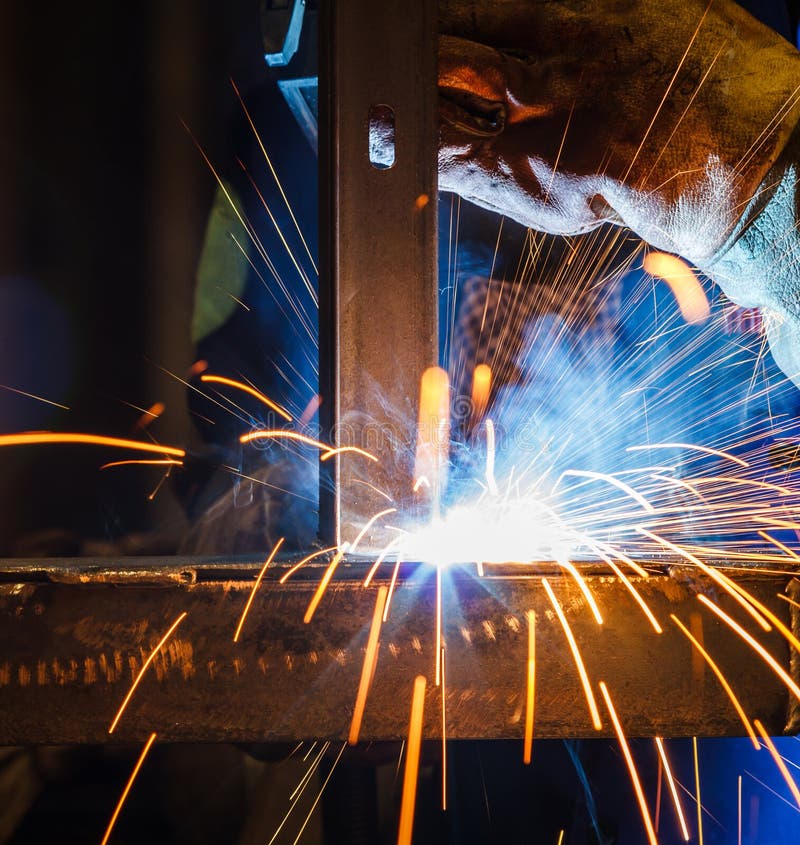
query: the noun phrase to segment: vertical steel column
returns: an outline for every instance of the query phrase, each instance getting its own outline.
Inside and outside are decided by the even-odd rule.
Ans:
[[[320,73],[320,212],[321,216],[320,349],[323,434],[338,445],[360,446],[379,456],[378,465],[351,451],[321,464],[321,534],[326,540],[350,542],[367,519],[390,504],[370,484],[388,494],[399,511],[407,509],[411,500],[419,382],[423,370],[437,361],[437,264],[436,260],[437,134],[437,5],[435,0],[329,0],[323,4]],[[363,546],[382,543],[380,524]]]

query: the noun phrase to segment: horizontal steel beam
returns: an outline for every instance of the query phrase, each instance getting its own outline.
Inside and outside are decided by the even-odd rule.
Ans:
[[[302,620],[326,564],[309,564],[283,586],[277,582],[292,561],[278,562],[265,573],[237,644],[232,639],[262,561],[169,559],[161,560],[2,562],[0,573],[0,744],[141,741],[153,730],[164,740],[254,742],[347,737],[377,590],[360,586],[368,562],[343,561],[309,625]],[[600,679],[607,682],[626,730],[634,736],[742,735],[742,725],[719,684],[669,618],[673,612],[701,638],[729,680],[747,712],[760,718],[774,735],[798,727],[785,686],[754,652],[704,608],[695,595],[711,589],[695,572],[662,562],[648,579],[631,579],[665,630],[657,636],[621,581],[588,564],[581,566],[606,622],[599,628],[574,581],[555,573],[549,577],[577,640],[595,690]],[[477,578],[474,566],[445,570],[442,580],[447,731],[451,738],[502,738],[523,737],[527,645],[526,610],[535,610],[537,668],[535,734],[541,737],[595,736],[573,660],[560,624],[541,585],[544,564],[536,575],[534,567],[487,567],[485,578]],[[381,633],[379,658],[364,717],[362,739],[391,740],[405,736],[413,678],[420,673],[428,678],[425,736],[433,739],[441,734],[441,690],[435,687],[435,575],[429,567],[404,565]],[[789,625],[790,606],[776,597],[788,587],[792,575],[737,573],[735,578]],[[148,653],[182,612],[188,614],[153,661],[111,739],[108,726]],[[775,633],[758,632],[745,613],[725,594],[711,597],[755,635],[787,670],[791,667],[786,642]],[[607,717],[602,734],[612,733]]]

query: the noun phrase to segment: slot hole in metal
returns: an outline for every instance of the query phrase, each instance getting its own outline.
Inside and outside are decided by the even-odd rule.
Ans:
[[[374,168],[382,170],[391,168],[395,163],[396,156],[395,143],[395,118],[394,111],[390,106],[383,104],[371,106],[369,112],[369,131],[368,136],[369,158],[371,164]]]

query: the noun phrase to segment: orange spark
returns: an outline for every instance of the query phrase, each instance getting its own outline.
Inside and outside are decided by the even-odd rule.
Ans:
[[[196,376],[204,372],[208,369],[208,362],[203,359],[198,359],[191,365],[188,371],[187,377],[192,378],[190,377]]]
[[[684,841],[688,842],[690,838],[679,797],[669,764],[662,737],[655,737],[656,744],[664,770],[666,774],[673,802],[682,832]]]
[[[630,446],[625,450],[631,452],[662,448],[677,448],[700,452],[706,454],[712,455],[726,459],[746,468],[750,466],[748,462],[724,451],[698,445],[680,442],[667,442],[663,443]]]
[[[558,565],[567,570],[576,582],[588,604],[597,624],[602,626],[603,620],[596,602],[584,579],[574,565],[569,560],[558,561]]]
[[[622,571],[610,558],[606,558],[606,562],[619,578],[623,584],[629,591],[647,617],[656,633],[661,634],[663,630],[660,624],[639,592]]]
[[[263,439],[287,439],[313,446],[324,451],[320,459],[324,461],[337,454],[345,452],[355,452],[377,463],[378,457],[364,450],[354,446],[334,447],[310,437],[297,432],[281,430],[256,430],[240,436],[240,442],[244,444]]]
[[[716,676],[729,698],[741,720],[756,750],[758,750],[758,741],[748,718],[738,699],[723,674],[716,663],[702,645],[681,622],[674,614],[670,614],[671,618],[702,656]]]
[[[414,474],[416,479],[425,475],[431,483],[435,498],[445,485],[450,445],[450,410],[449,377],[446,371],[439,367],[428,367],[421,377],[415,467]]]
[[[172,459],[128,459],[124,460],[108,462],[100,466],[101,470],[115,467],[131,465],[153,465],[182,466],[184,461]]]
[[[599,731],[603,728],[596,702],[583,661],[573,634],[563,611],[547,579],[542,577],[542,584],[558,617],[568,642],[583,687],[594,728]]]
[[[244,623],[264,575],[268,567],[273,561],[284,541],[282,536],[275,545],[260,570],[249,596],[236,629],[233,639],[234,644],[238,642]]]
[[[800,560],[800,556],[790,548],[766,532],[761,530],[760,529],[757,533],[763,538],[783,551],[793,559],[796,560]]]
[[[187,616],[187,611],[180,614],[147,657],[132,684],[113,720],[107,733],[112,734],[116,728],[136,689],[141,681],[148,667],[156,655],[186,616]]]
[[[435,646],[436,652],[435,675],[435,684],[438,688],[441,682],[441,655],[443,651],[442,640],[442,597],[441,566],[436,565],[436,595],[435,600],[436,604],[435,621]]]
[[[637,798],[649,841],[653,845],[658,845],[646,801],[632,755],[605,682],[601,681],[599,685],[612,721],[619,743],[626,761]]]
[[[320,407],[322,402],[322,398],[319,394],[315,394],[308,402],[297,424],[301,427],[306,427]]]
[[[380,644],[379,637],[388,590],[386,586],[379,587],[368,638],[363,666],[348,738],[348,742],[351,746],[357,744],[369,689],[376,668]]]
[[[375,575],[375,574],[389,552],[400,543],[400,538],[393,540],[382,549],[368,573],[363,583],[363,587],[368,587]]]
[[[602,481],[615,486],[635,500],[642,506],[644,510],[650,513],[654,513],[655,509],[648,500],[629,485],[611,475],[603,473],[585,470],[567,470],[562,473],[562,477],[582,477],[593,480]]]
[[[396,512],[397,508],[391,507],[383,510],[375,514],[367,521],[353,541],[349,549],[350,553],[355,553],[356,549],[361,541],[375,522],[384,516]]]
[[[764,647],[760,644],[746,631],[720,608],[701,593],[696,597],[730,627],[759,654],[787,686],[796,698],[800,701],[800,688]]]
[[[699,844],[703,845],[703,834],[702,811],[699,766],[699,759],[697,743],[697,738],[693,737],[693,750],[696,792],[697,817]]]
[[[767,621],[753,605],[753,597],[717,569],[708,566],[698,558],[679,546],[639,526],[637,531],[678,554],[688,560],[711,578],[737,602],[757,623],[765,632],[769,632],[772,628]]]
[[[415,210],[419,212],[423,209],[428,205],[430,201],[430,197],[426,193],[422,193],[416,198],[415,203]]]
[[[285,419],[286,421],[291,422],[292,418],[287,412],[276,403],[271,400],[261,392],[245,383],[221,376],[208,374],[201,375],[201,382],[219,384],[232,387],[242,391],[250,395],[258,400]]]
[[[314,558],[337,550],[338,546],[330,547],[315,551],[311,553],[292,566],[279,580],[280,584],[286,583],[287,579],[303,566]]]
[[[388,617],[390,603],[396,584],[402,559],[401,557],[398,557],[395,564],[390,582],[386,604],[383,617],[383,622],[386,622]]]
[[[105,832],[101,845],[107,845],[115,824],[127,797],[150,749],[158,735],[154,732],[149,737],[135,765],[119,799]]]
[[[427,476],[422,476],[418,477],[414,484],[412,490],[413,493],[417,493],[423,486],[430,490],[431,487],[430,482]]]
[[[480,363],[475,368],[473,372],[471,395],[473,420],[477,422],[483,415],[487,407],[491,389],[492,373],[490,366],[484,363]]]
[[[688,324],[695,325],[705,322],[710,317],[710,306],[704,290],[692,268],[684,261],[676,256],[660,252],[650,252],[645,256],[643,264],[644,270],[652,276],[663,279],[669,286],[676,300],[683,317]]]
[[[43,431],[10,434],[0,435],[0,446],[51,444],[81,444],[107,446],[118,448],[123,448],[178,457],[183,457],[187,454],[183,449],[127,439],[80,433],[60,433]]]
[[[523,764],[530,764],[532,757],[532,749],[534,718],[535,672],[535,630],[536,620],[535,611],[529,609],[526,613],[528,625],[528,649],[526,683],[526,703],[523,754]]]
[[[447,806],[447,742],[446,719],[446,694],[445,661],[445,649],[442,645],[441,652],[441,722],[442,736],[441,740],[442,746],[442,810],[446,812]]]
[[[397,841],[398,845],[411,845],[412,839],[414,815],[422,734],[426,680],[424,676],[416,676],[414,683],[408,735],[406,750],[406,762],[403,782],[400,815]]]
[[[795,782],[773,742],[769,736],[760,720],[754,718],[754,724],[765,743],[772,757],[791,792],[798,807],[800,810],[800,790]]]
[[[143,412],[136,424],[135,429],[137,430],[141,430],[148,426],[152,422],[164,413],[166,407],[163,402],[158,401],[152,404],[150,408]]]
[[[304,617],[304,623],[309,624],[325,592],[336,569],[344,556],[344,550],[340,549],[335,555],[328,566],[309,604]]]

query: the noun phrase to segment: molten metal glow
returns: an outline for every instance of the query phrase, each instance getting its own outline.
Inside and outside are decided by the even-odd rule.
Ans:
[[[309,624],[325,592],[336,569],[344,556],[344,550],[340,549],[333,558],[327,568],[309,604],[304,617],[304,623]]]
[[[754,718],[754,723],[765,744],[792,794],[799,810],[800,808],[800,790],[785,764],[781,756],[778,752],[772,740],[769,736],[760,720]]]
[[[659,755],[666,774],[674,806],[679,822],[684,840],[686,842],[690,841],[690,837],[679,797],[669,763],[663,741],[661,737],[656,737],[655,740]]]
[[[608,710],[622,751],[625,758],[646,830],[650,845],[658,845],[657,839],[650,816],[646,801],[632,755],[605,682],[601,681],[599,686]]]
[[[764,647],[760,644],[746,631],[720,608],[702,594],[698,594],[697,598],[755,650],[782,680],[796,698],[800,701],[800,688],[788,674]]]
[[[380,631],[388,590],[385,586],[380,586],[378,591],[366,648],[363,666],[348,738],[348,744],[353,745],[357,744],[369,689],[377,665]]]
[[[244,623],[253,602],[266,570],[273,561],[277,553],[284,542],[284,538],[280,538],[275,545],[260,570],[249,596],[236,629],[233,639],[234,643],[238,642]]]
[[[134,767],[117,804],[107,827],[103,838],[100,845],[107,845],[115,824],[127,797],[150,749],[156,739],[157,735],[154,731],[149,737]]]
[[[542,584],[558,617],[568,642],[584,691],[594,728],[599,731],[603,728],[596,702],[583,661],[573,634],[563,611],[549,583],[546,578],[542,578]]]
[[[284,418],[288,422],[292,422],[292,417],[282,408],[276,403],[271,400],[261,392],[249,385],[226,377],[208,374],[201,375],[201,382],[208,383],[219,384],[235,388],[250,395]]]
[[[471,395],[473,420],[476,422],[481,419],[487,408],[491,389],[492,373],[491,368],[486,363],[481,363],[476,366],[473,372]]]
[[[528,648],[526,682],[526,703],[523,754],[523,764],[530,764],[532,757],[532,750],[534,719],[535,691],[535,632],[536,618],[534,610],[528,610],[526,614],[528,625]]]
[[[183,449],[144,442],[112,437],[82,433],[59,433],[42,431],[0,435],[0,446],[55,444],[81,444],[107,446],[172,456],[180,458],[185,457],[186,453]]]
[[[112,734],[116,728],[136,689],[140,683],[148,667],[151,663],[158,652],[163,646],[186,616],[188,612],[182,612],[163,636],[147,657],[132,684],[113,720],[107,733]]]
[[[424,475],[431,483],[435,501],[446,482],[450,443],[450,400],[449,377],[446,371],[439,367],[429,367],[422,375],[420,385],[419,414],[414,475],[417,480]]]
[[[692,268],[684,261],[676,256],[660,252],[650,252],[644,257],[643,268],[648,274],[663,279],[669,286],[676,300],[682,315],[687,323],[695,325],[705,322],[710,317],[710,306],[704,290]]]
[[[403,783],[399,824],[397,845],[411,845],[412,839],[414,815],[416,796],[423,721],[426,680],[424,676],[416,676],[414,683],[409,728],[406,750],[406,760]]]
[[[756,750],[758,750],[758,743],[757,738],[748,718],[738,699],[718,666],[702,645],[681,622],[674,614],[671,614],[671,618],[705,660],[716,676],[729,698],[741,720]]]

